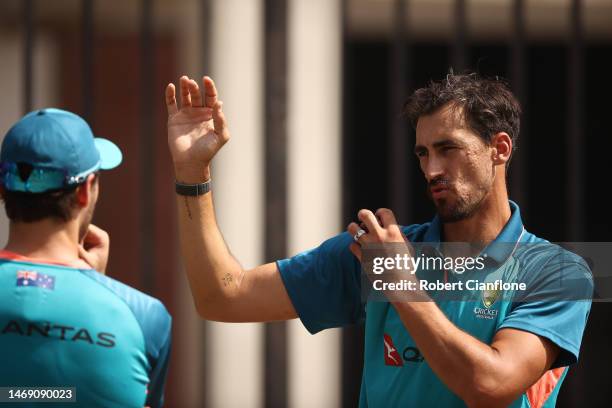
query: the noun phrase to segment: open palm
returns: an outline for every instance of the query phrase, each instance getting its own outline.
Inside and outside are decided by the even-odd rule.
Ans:
[[[180,79],[180,90],[181,102],[180,109],[177,104],[175,86],[170,83],[166,88],[166,104],[168,111],[168,143],[175,166],[188,166],[197,167],[208,166],[215,155],[224,144],[229,140],[230,136],[222,109],[222,104],[217,98],[216,86],[210,77],[203,77],[203,96],[196,81],[183,75]]]

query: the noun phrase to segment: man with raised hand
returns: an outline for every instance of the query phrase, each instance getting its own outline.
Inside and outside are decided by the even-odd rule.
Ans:
[[[406,103],[405,112],[416,129],[415,152],[438,214],[431,222],[400,227],[389,209],[361,210],[345,232],[295,256],[245,271],[227,248],[215,220],[210,165],[216,153],[231,138],[213,80],[204,76],[202,92],[196,80],[180,77],[180,109],[173,84],[167,85],[165,97],[168,110],[168,142],[175,168],[182,254],[198,313],[205,319],[229,322],[259,322],[299,318],[310,332],[366,321],[365,360],[360,401],[360,407],[414,406],[419,407],[554,407],[560,386],[570,366],[576,362],[591,303],[593,284],[588,267],[582,259],[525,231],[517,204],[507,198],[506,172],[519,132],[520,105],[502,81],[471,75],[451,75],[415,92]],[[423,253],[427,250],[434,259],[446,255],[457,261],[457,252],[445,243],[467,243],[486,259],[481,270],[462,273],[458,268],[426,271],[443,284],[462,282],[468,278],[487,283],[499,281],[525,282],[526,293],[479,290],[464,291],[448,300],[431,290],[417,290],[407,296],[383,290],[383,301],[362,298],[361,259],[368,245],[399,248],[395,255]],[[425,271],[419,270],[407,275],[412,283],[418,283]]]
[[[0,386],[12,388],[13,401],[35,403],[32,397],[38,395],[41,402],[56,401],[64,406],[87,407],[161,407],[169,355],[171,319],[163,305],[155,299],[104,275],[108,258],[109,238],[105,232],[90,224],[99,194],[99,172],[117,167],[123,161],[120,149],[108,140],[94,137],[90,128],[82,118],[67,111],[50,108],[28,113],[10,129],[3,140],[0,161],[1,194],[10,223],[8,243],[0,255]],[[24,387],[41,387],[41,392],[34,394],[24,391]],[[51,386],[65,389],[52,391]]]

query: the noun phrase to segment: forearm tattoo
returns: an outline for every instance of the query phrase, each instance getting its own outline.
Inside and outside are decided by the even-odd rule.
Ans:
[[[185,196],[184,199],[188,217],[191,221],[192,217],[192,216],[188,200],[188,197]]]
[[[226,273],[224,277],[222,279],[224,283],[224,287],[225,285],[226,287],[232,283],[233,279],[232,275],[230,273]]]

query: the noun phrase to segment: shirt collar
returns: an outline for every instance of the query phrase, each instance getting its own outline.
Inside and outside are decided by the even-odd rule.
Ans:
[[[489,244],[483,251],[482,254],[486,254],[488,258],[499,263],[503,262],[515,251],[517,244],[524,238],[524,228],[520,213],[520,207],[514,202],[509,199],[509,203],[511,210],[511,217],[494,241]],[[424,235],[423,240],[424,243],[429,243],[438,250],[440,241],[442,224],[437,214],[430,224]]]

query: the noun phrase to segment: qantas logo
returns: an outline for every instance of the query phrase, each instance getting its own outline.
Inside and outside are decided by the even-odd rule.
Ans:
[[[46,322],[28,322],[12,320],[4,325],[0,324],[0,336],[6,335],[11,336],[22,336],[42,338],[47,338],[64,341],[68,344],[86,343],[103,347],[112,348],[116,346],[116,336],[108,332],[95,332],[84,328],[74,327]]]
[[[393,343],[392,338],[388,334],[384,334],[384,342],[385,352],[384,356],[386,365],[395,366],[403,366],[403,361]]]
[[[383,341],[384,347],[384,355],[385,365],[391,366],[402,367],[405,362],[413,362],[420,363],[424,361],[424,358],[418,348],[414,347],[406,347],[401,355],[396,348],[390,335],[384,333]]]

